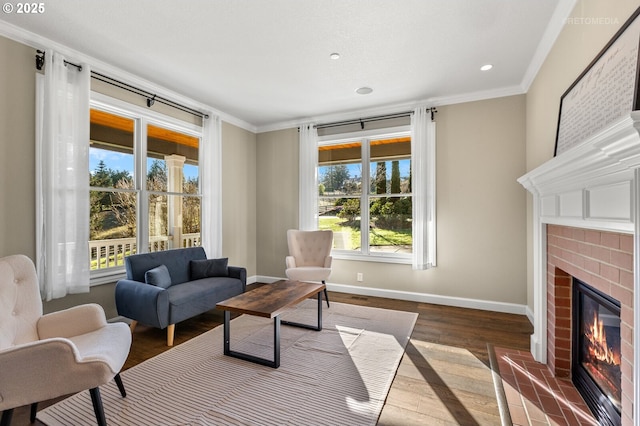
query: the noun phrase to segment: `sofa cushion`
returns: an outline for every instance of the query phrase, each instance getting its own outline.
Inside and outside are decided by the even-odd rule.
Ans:
[[[149,270],[145,273],[145,283],[164,288],[170,287],[172,283],[170,274],[168,269],[164,264]]]
[[[169,314],[169,323],[176,323],[215,308],[217,303],[242,293],[243,289],[242,282],[238,279],[227,277],[216,277],[214,278],[207,278],[171,286],[167,291],[170,305]]]
[[[195,280],[200,279],[214,277],[229,277],[228,266],[228,258],[219,258],[217,259],[195,260],[190,260],[190,268],[191,280]]]

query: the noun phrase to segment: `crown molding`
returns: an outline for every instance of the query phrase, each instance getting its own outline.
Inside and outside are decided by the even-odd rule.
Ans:
[[[372,108],[347,111],[339,113],[303,118],[275,123],[257,127],[257,133],[261,133],[294,128],[304,124],[330,122],[356,119],[380,115],[392,114],[412,110],[420,106],[436,107],[491,99],[524,94],[525,93],[519,85],[490,90],[448,96],[436,97],[402,103],[376,107]]]
[[[180,94],[157,84],[78,51],[2,20],[0,20],[0,35],[17,42],[41,50],[53,49],[59,52],[74,62],[90,64],[91,69],[142,89],[177,102],[194,109],[219,116],[221,120],[254,133],[258,132],[256,126],[234,116]]]
[[[577,0],[560,0],[550,20],[531,61],[526,71],[521,84],[522,90],[526,94],[532,84],[563,29],[570,15],[575,7]]]

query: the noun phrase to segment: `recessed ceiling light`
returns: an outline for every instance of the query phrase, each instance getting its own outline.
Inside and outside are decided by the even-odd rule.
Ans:
[[[369,87],[361,87],[357,89],[356,88],[356,93],[361,94],[359,95],[364,95],[372,93],[373,89]]]
[[[340,58],[340,54],[338,53],[332,53],[331,52],[330,57],[332,60],[336,60]]]
[[[487,65],[483,65],[480,69],[483,71],[487,71],[493,68],[493,65],[489,64],[485,64]]]

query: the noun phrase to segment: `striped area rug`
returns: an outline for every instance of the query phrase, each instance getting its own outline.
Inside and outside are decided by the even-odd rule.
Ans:
[[[121,373],[127,392],[127,398],[121,397],[114,382],[101,386],[101,392],[108,425],[375,425],[416,321],[418,314],[332,302],[323,312],[323,330],[319,332],[282,325],[281,330],[281,367],[274,369],[223,355],[223,331],[222,325]],[[243,315],[231,321],[231,349],[273,359],[273,320]],[[88,392],[82,392],[38,412],[37,419],[48,425],[94,425],[95,419]],[[307,300],[282,316],[283,320],[314,324],[317,313],[317,301]]]

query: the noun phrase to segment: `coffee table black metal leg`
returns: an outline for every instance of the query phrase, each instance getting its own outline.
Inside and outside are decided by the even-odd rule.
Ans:
[[[274,318],[274,355],[273,368],[279,368],[280,364],[280,326],[281,320],[279,315]]]
[[[274,317],[274,359],[272,360],[236,351],[230,350],[230,311],[224,311],[224,355],[256,363],[277,369],[280,365],[280,327],[281,321],[279,316]]]
[[[322,331],[322,290],[317,295],[317,326],[287,321],[281,321],[280,316],[274,317],[274,357],[273,361],[263,358],[240,352],[230,350],[230,311],[224,310],[224,355],[225,355],[275,368],[280,367],[280,325],[283,324],[318,331]]]
[[[230,311],[224,311],[224,323],[223,327],[224,335],[224,354],[229,356],[230,352]]]
[[[318,311],[317,315],[318,323],[317,329],[318,331],[322,329],[322,292],[319,292],[318,295]]]
[[[282,324],[292,326],[308,329],[316,331],[322,331],[322,291],[319,291],[317,299],[317,304],[318,308],[317,319],[318,321],[316,326],[312,325],[295,322],[287,321],[282,321]]]

